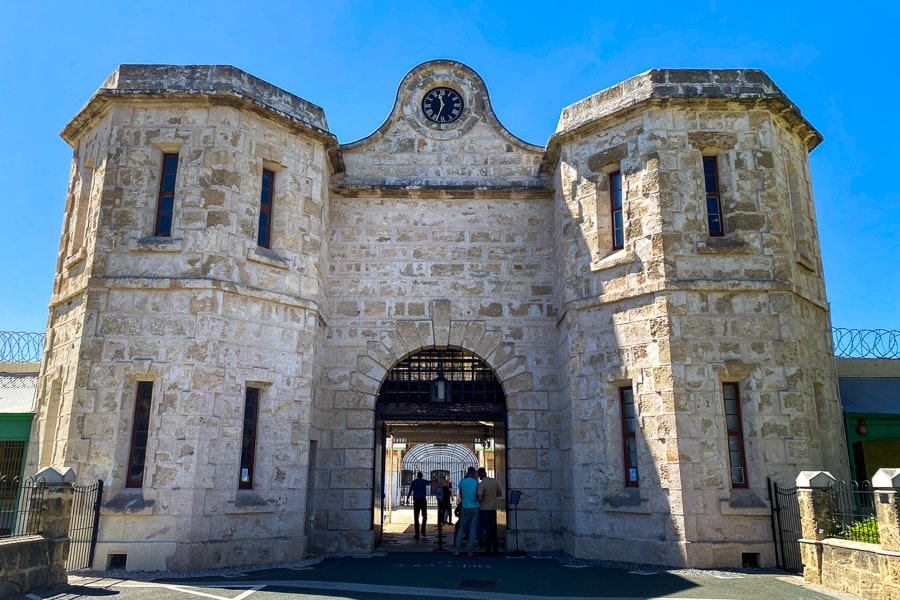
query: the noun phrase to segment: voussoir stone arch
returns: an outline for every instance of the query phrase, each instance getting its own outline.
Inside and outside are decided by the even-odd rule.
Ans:
[[[357,357],[357,371],[351,379],[352,390],[373,394],[373,401],[389,371],[395,364],[422,349],[450,347],[462,349],[473,353],[493,369],[505,392],[507,399],[516,392],[531,391],[534,385],[532,373],[528,370],[526,357],[520,354],[514,341],[504,341],[501,330],[488,329],[484,320],[452,319],[451,314],[451,302],[447,300],[435,300],[430,303],[431,319],[398,320],[394,329],[383,333],[380,341],[368,342],[365,354]]]

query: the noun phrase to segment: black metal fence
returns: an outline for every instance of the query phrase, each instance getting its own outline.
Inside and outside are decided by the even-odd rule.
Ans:
[[[99,479],[96,483],[89,485],[81,485],[73,484],[73,503],[69,529],[70,549],[66,567],[68,571],[91,568],[97,539],[100,506],[102,501],[103,481]]]
[[[43,499],[46,486],[43,478],[34,479],[30,477],[23,479],[19,477],[0,476],[0,538],[18,537],[42,533],[42,523]]]
[[[855,541],[875,543],[880,543],[874,493],[869,482],[865,481],[859,483],[855,481],[847,482],[840,481],[827,491],[830,498],[830,527],[827,533],[828,537],[835,537]]]
[[[786,570],[798,572],[803,568],[799,541],[802,537],[799,504],[796,486],[790,487],[784,487],[773,481],[770,490],[770,501],[772,508],[772,525],[775,544],[777,566]]]

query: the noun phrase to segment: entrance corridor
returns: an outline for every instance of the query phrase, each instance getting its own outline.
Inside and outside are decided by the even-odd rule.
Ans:
[[[377,550],[388,552],[439,552],[437,521],[437,509],[429,506],[428,515],[428,522],[426,528],[427,536],[415,538],[413,510],[411,506],[401,506],[391,511],[391,523],[384,523],[382,541]],[[445,524],[443,528],[443,534],[442,549],[452,551],[455,527]]]

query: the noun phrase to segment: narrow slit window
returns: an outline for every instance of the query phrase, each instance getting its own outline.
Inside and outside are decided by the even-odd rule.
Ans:
[[[126,482],[126,488],[142,488],[145,470],[150,414],[153,383],[144,381],[138,383],[135,402],[133,424]]]
[[[163,166],[160,181],[160,187],[157,208],[155,231],[155,236],[166,237],[171,236],[174,206],[175,184],[179,159],[177,153],[165,153],[163,157]]]
[[[259,392],[259,388],[248,387],[246,390],[240,461],[239,489],[253,489],[253,475],[255,451],[257,435]]]
[[[639,484],[637,454],[636,425],[636,412],[632,387],[624,387],[619,389],[620,395],[623,438],[625,482],[626,487],[637,487]]]
[[[715,157],[704,157],[703,162],[706,196],[706,205],[709,235],[712,236],[723,236],[724,232],[717,160]]]
[[[273,171],[264,169],[263,171],[260,202],[260,208],[258,234],[258,245],[270,249],[273,211],[273,192],[275,175]]]
[[[724,399],[728,450],[732,487],[743,488],[748,487],[746,471],[746,462],[744,442],[742,432],[742,423],[739,388],[737,383],[723,383],[723,395]]]
[[[624,247],[624,233],[622,203],[622,179],[620,170],[609,174],[611,211],[611,221],[613,236],[613,249],[620,249]]]

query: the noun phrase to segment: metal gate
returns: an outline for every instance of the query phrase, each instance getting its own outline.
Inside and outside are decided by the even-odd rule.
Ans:
[[[446,476],[451,475],[452,492],[455,494],[458,481],[464,476],[468,467],[472,466],[477,468],[478,464],[474,454],[465,445],[437,443],[438,444],[421,444],[416,447],[426,448],[425,453],[411,452],[404,457],[402,466],[400,488],[400,498],[405,501],[412,481],[417,471],[421,471],[425,480],[429,482],[429,491],[427,504],[431,508],[437,508],[437,499],[435,490],[442,485]]]
[[[69,527],[70,549],[66,567],[67,571],[91,568],[93,560],[99,522],[100,507],[102,499],[103,481],[99,480],[93,485],[81,485],[73,484],[73,501],[72,512]]]
[[[800,549],[801,525],[799,506],[797,494],[797,487],[782,487],[776,482],[771,482],[770,491],[770,503],[772,507],[772,527],[775,546],[777,566],[786,570],[800,572],[803,567]]]

